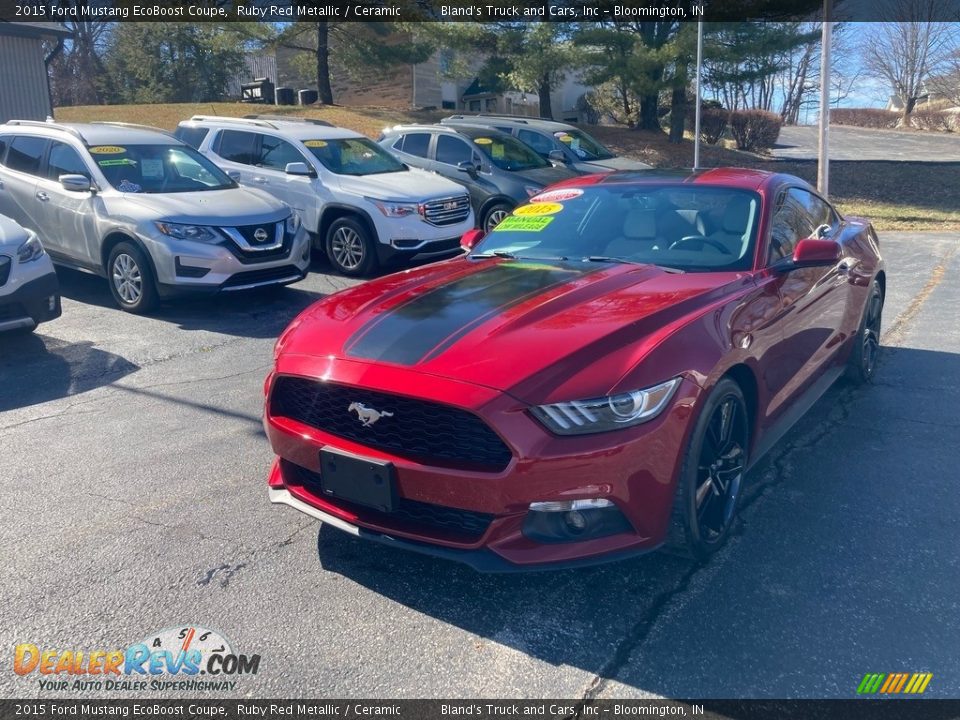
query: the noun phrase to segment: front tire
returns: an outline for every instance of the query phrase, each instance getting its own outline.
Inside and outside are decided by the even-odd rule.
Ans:
[[[882,291],[878,282],[874,281],[866,304],[857,335],[854,340],[854,345],[847,363],[846,378],[855,384],[864,384],[872,381],[880,351],[880,334],[883,304],[884,300]]]
[[[373,240],[364,224],[350,217],[344,217],[333,222],[328,230],[325,242],[325,251],[333,267],[342,274],[354,277],[369,275],[375,270],[378,264]]]
[[[118,306],[124,311],[136,314],[146,313],[156,306],[158,299],[158,294],[152,269],[144,254],[138,246],[129,242],[121,242],[114,247],[109,256],[107,266],[107,275],[111,293]]]
[[[703,562],[723,546],[729,536],[737,511],[748,460],[750,424],[744,396],[738,384],[729,378],[723,378],[708,396],[699,415],[689,441],[675,496],[666,549]]]
[[[504,219],[509,216],[513,208],[509,205],[502,203],[494,205],[486,211],[483,221],[483,229],[487,234],[491,231]]]

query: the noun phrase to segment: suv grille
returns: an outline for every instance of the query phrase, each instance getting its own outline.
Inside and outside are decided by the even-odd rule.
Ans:
[[[251,264],[263,261],[286,257],[290,251],[294,235],[284,232],[284,222],[278,223],[266,223],[257,225],[237,226],[227,229],[223,227],[222,231],[230,238],[230,231],[234,231],[252,248],[273,245],[276,241],[277,233],[281,233],[282,241],[281,247],[271,250],[246,249],[233,238],[226,243],[226,247],[244,264]],[[263,230],[267,235],[265,239],[257,237],[259,230]]]
[[[426,401],[284,375],[276,380],[271,397],[270,411],[273,416],[286,417],[339,437],[400,456],[435,465],[494,472],[504,469],[512,457],[510,449],[488,425],[470,412]],[[374,424],[364,427],[355,412],[347,410],[354,403],[359,403],[393,415],[384,415]]]
[[[409,529],[429,528],[464,536],[465,539],[474,540],[482,536],[494,519],[494,515],[416,501],[404,498],[397,498],[394,512],[386,513],[330,497],[322,493],[319,474],[284,460],[284,476],[289,479],[296,477],[305,489],[326,503],[348,511],[367,522],[383,527],[401,527],[405,526]]]
[[[12,264],[11,258],[4,256],[0,256],[0,288],[6,283],[9,278]]]
[[[423,204],[423,215],[427,222],[437,226],[443,226],[455,224],[462,222],[468,217],[470,210],[470,201],[467,195],[452,197],[429,201]]]

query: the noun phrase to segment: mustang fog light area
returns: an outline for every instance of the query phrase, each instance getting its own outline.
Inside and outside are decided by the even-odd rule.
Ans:
[[[679,376],[653,387],[599,398],[542,405],[531,408],[531,413],[552,432],[559,435],[574,435],[596,433],[630,427],[653,419],[666,407],[681,381]]]
[[[631,531],[632,527],[615,504],[610,500],[599,498],[585,500],[536,502],[531,504],[522,529],[524,536],[537,542],[546,543],[556,543],[582,541]]]

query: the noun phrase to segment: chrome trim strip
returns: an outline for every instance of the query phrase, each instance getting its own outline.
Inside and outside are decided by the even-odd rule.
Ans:
[[[236,227],[221,227],[220,229],[234,242],[244,251],[255,252],[262,252],[280,249],[283,244],[283,240],[284,226],[286,221],[284,220],[275,223],[275,233],[274,244],[258,246],[250,245]],[[269,225],[268,222],[263,225]]]
[[[294,497],[285,489],[268,488],[269,498],[270,503],[287,505],[324,523],[329,524],[343,531],[356,536],[360,535],[359,528],[324,512]]]
[[[293,275],[273,280],[262,281],[236,286],[222,287],[220,292],[227,292],[251,289],[264,286],[296,282],[304,278],[302,275]]]

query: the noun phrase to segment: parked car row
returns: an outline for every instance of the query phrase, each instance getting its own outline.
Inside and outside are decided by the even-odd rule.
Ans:
[[[324,253],[337,272],[361,277],[388,263],[459,253],[461,236],[477,225],[489,231],[514,209],[550,184],[592,171],[649,166],[617,157],[583,132],[561,123],[491,116],[453,116],[438,124],[397,126],[386,131],[378,144],[358,133],[315,120],[254,116],[243,118],[193,116],[172,134],[155,128],[122,123],[71,124],[14,120],[0,126],[0,214],[19,224],[35,244],[42,244],[53,263],[105,276],[116,304],[128,312],[147,312],[163,298],[190,293],[215,293],[294,283],[305,277],[313,249]],[[13,255],[3,255],[0,271],[13,266]],[[45,318],[19,312],[18,322]]]

